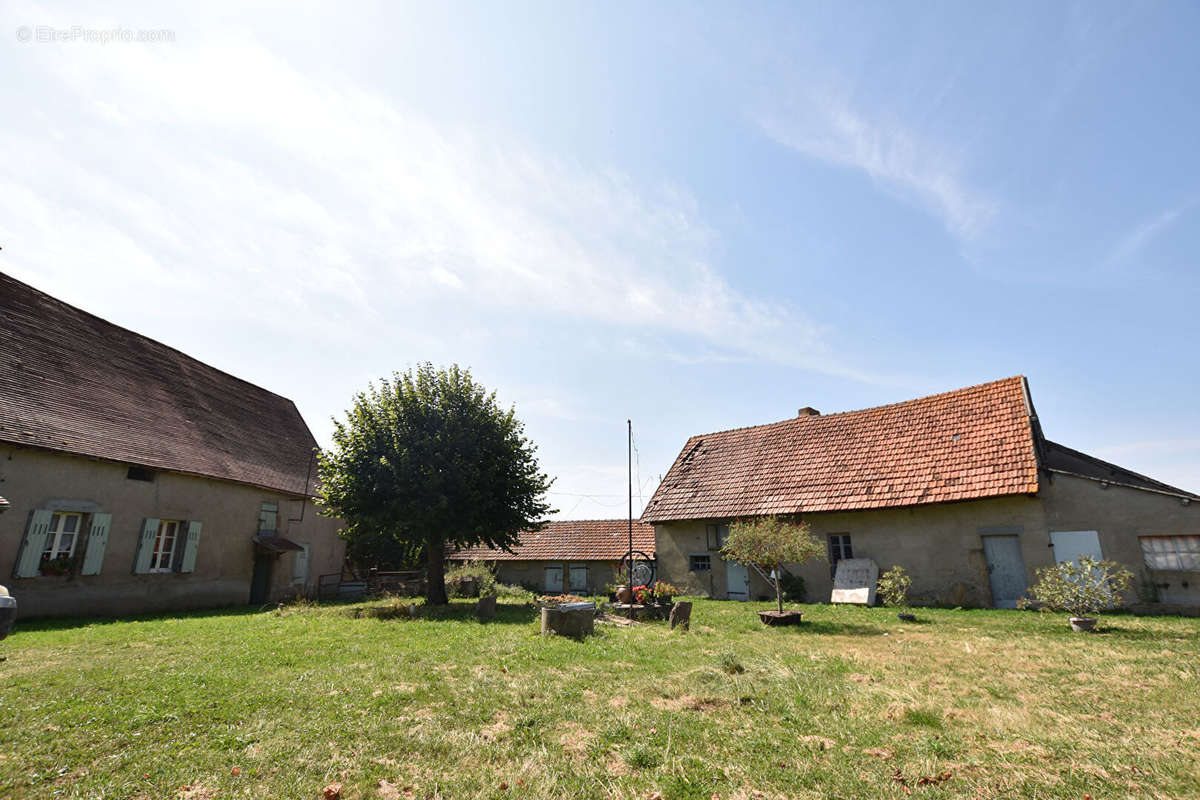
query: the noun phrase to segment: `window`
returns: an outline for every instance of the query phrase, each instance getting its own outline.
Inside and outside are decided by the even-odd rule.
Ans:
[[[173,559],[183,522],[175,520],[160,520],[150,561],[150,572],[171,572],[173,567]]]
[[[728,536],[729,530],[728,525],[715,524],[706,526],[707,547],[711,551],[719,550],[723,547]]]
[[[831,534],[829,537],[829,558],[831,569],[831,577],[836,576],[836,570],[837,562],[842,559],[852,559],[853,555],[850,536],[849,534]]]
[[[1200,571],[1200,535],[1190,535],[1186,536],[1142,536],[1140,540],[1146,566],[1152,570],[1193,571]]]
[[[689,555],[689,571],[694,572],[711,571],[711,556],[706,553],[704,554],[695,554]]]
[[[154,470],[146,467],[136,466],[129,466],[127,473],[127,479],[146,482],[153,482],[155,477]]]
[[[54,512],[52,516],[41,558],[42,564],[59,559],[70,559],[74,554],[76,543],[82,528],[83,518],[82,513],[64,512]]]

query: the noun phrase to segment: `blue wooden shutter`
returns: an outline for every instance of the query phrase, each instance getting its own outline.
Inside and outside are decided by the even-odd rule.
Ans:
[[[186,541],[183,558],[178,571],[185,573],[192,573],[195,569],[195,565],[199,543],[202,531],[202,523],[198,521],[188,521],[187,527]]]
[[[100,574],[107,543],[111,526],[111,514],[96,513],[91,515],[91,520],[85,555],[80,573],[82,575],[93,575]]]
[[[138,542],[133,571],[137,574],[144,574],[149,572],[150,566],[159,525],[159,518],[146,518]]]
[[[29,523],[14,570],[15,578],[38,577],[41,560],[52,519],[53,512],[49,510],[35,510],[32,514]]]

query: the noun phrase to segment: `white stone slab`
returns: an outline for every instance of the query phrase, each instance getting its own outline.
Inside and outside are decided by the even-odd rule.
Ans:
[[[838,560],[831,597],[831,603],[844,603],[874,605],[879,571],[878,565],[870,558],[853,558]]]

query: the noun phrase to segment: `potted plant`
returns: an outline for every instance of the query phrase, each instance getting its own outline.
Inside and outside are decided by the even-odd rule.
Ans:
[[[69,575],[72,567],[72,558],[65,556],[60,556],[56,558],[42,560],[39,566],[39,571],[42,575],[51,576],[58,576]]]
[[[1101,561],[1085,556],[1076,561],[1065,561],[1052,567],[1039,570],[1037,583],[1029,590],[1033,599],[1045,609],[1069,613],[1071,630],[1078,632],[1089,632],[1095,629],[1099,612],[1119,606],[1123,593],[1131,584],[1133,576],[1127,569],[1113,561]],[[1021,605],[1027,606],[1032,604],[1026,600]]]
[[[679,588],[673,585],[663,581],[656,581],[653,588],[654,601],[661,604],[670,605],[674,596],[680,592]]]
[[[747,566],[755,566],[764,571],[769,571],[776,595],[777,607],[775,611],[758,611],[763,624],[774,625],[799,624],[803,613],[798,610],[784,611],[780,576],[784,563],[802,564],[825,555],[825,546],[812,537],[809,526],[780,516],[768,516],[736,521],[731,527],[721,554],[725,558]]]
[[[878,581],[878,595],[885,605],[898,609],[898,618],[902,621],[914,622],[917,618],[909,611],[907,595],[912,583],[911,578],[901,566],[896,565],[881,575]]]

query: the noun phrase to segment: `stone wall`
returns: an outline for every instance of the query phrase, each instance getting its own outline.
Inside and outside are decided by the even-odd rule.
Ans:
[[[0,492],[13,506],[0,516],[0,579],[17,598],[21,616],[110,615],[243,604],[249,601],[254,552],[251,539],[257,532],[261,503],[278,503],[278,535],[311,547],[306,582],[296,584],[298,562],[294,553],[281,554],[274,562],[268,599],[274,600],[301,591],[314,592],[319,574],[341,572],[345,546],[336,536],[341,521],[317,515],[311,501],[241,484],[158,471],[151,482],[128,479],[128,465],[4,445],[0,449]],[[90,576],[13,578],[15,563],[32,512],[38,509],[91,511],[112,514],[112,523],[100,574]],[[191,520],[204,523],[193,573],[133,574],[133,563],[144,518]]]
[[[1033,583],[1037,569],[1055,564],[1050,531],[1097,530],[1104,557],[1124,563],[1138,578],[1138,585],[1129,593],[1128,602],[1146,601],[1155,583],[1161,603],[1200,604],[1200,573],[1150,573],[1145,568],[1138,536],[1150,534],[1200,534],[1200,503],[1183,504],[1179,498],[1115,486],[1104,489],[1099,482],[1060,474],[1043,475],[1042,490],[1037,496],[1020,496],[884,510],[804,515],[815,536],[827,543],[831,534],[850,534],[854,556],[874,559],[882,571],[898,564],[905,568],[914,580],[910,596],[914,603],[950,606],[992,606],[991,591],[982,535],[1009,533],[1018,535],[1028,583]],[[700,520],[655,525],[657,555],[661,578],[687,587],[693,592],[718,598],[726,597],[725,565],[717,552],[708,550],[706,525],[716,523],[729,524],[730,520]],[[833,585],[829,561],[821,560],[790,570],[805,579],[808,601],[827,602]],[[709,554],[713,570],[704,573],[688,572],[688,555]],[[751,570],[751,599],[773,597],[770,585]]]

